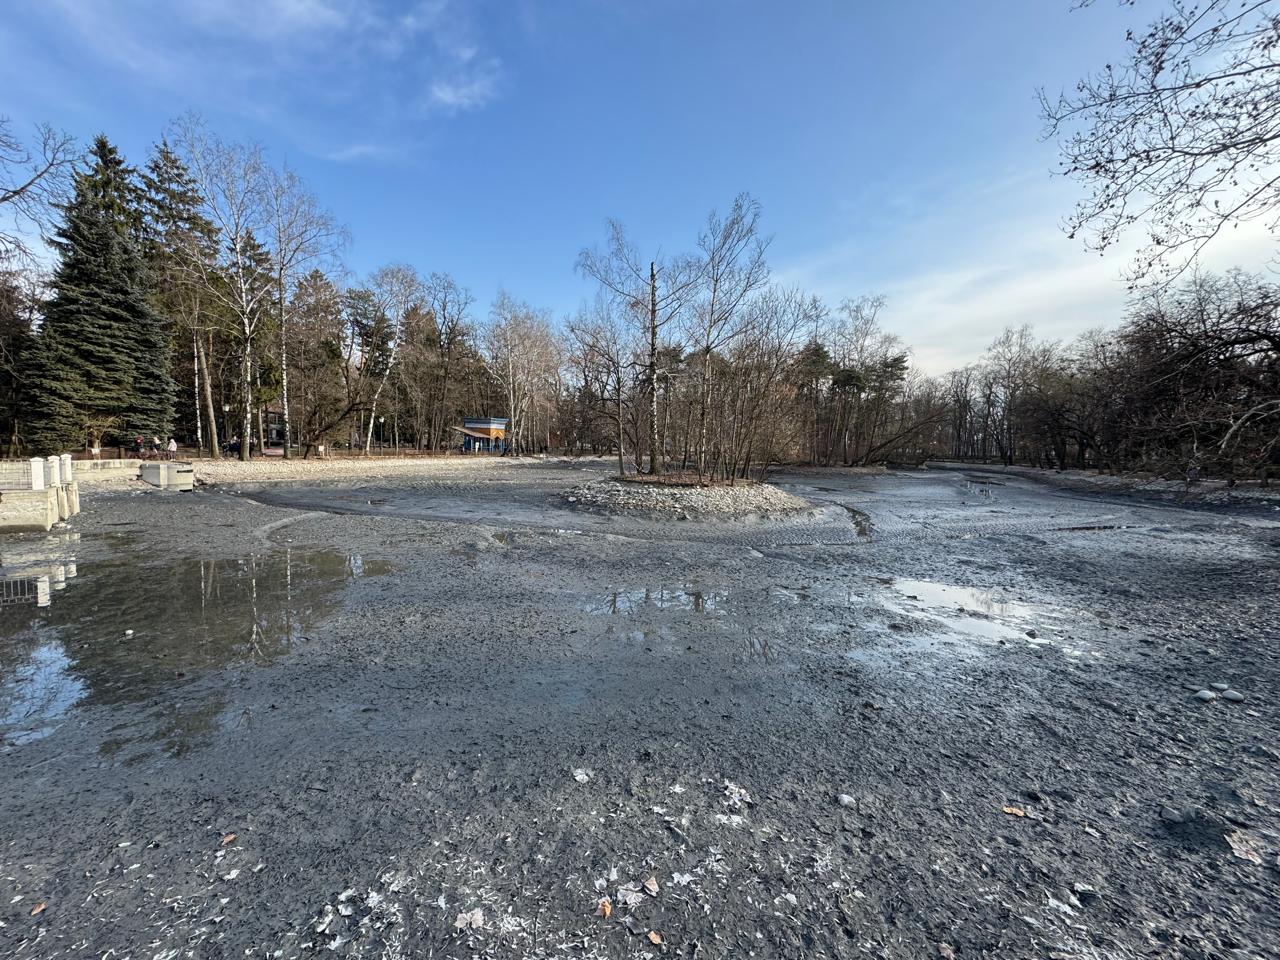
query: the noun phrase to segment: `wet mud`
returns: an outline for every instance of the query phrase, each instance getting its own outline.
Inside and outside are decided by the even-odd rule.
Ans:
[[[1280,720],[1274,700],[1280,653],[1280,511],[1194,508],[965,473],[797,471],[775,481],[814,506],[800,515],[715,522],[660,520],[571,508],[561,495],[588,472],[572,466],[511,465],[473,482],[410,480],[161,494],[92,490],[68,529],[0,542],[4,587],[0,626],[0,954],[21,957],[1080,957],[1273,957],[1280,939]]]

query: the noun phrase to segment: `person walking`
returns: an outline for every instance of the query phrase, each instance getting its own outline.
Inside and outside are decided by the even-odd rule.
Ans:
[[[175,460],[178,447],[177,445],[176,438],[170,436],[167,446],[167,459],[171,461]]]

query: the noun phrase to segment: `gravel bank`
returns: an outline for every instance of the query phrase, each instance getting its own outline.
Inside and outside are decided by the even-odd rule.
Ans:
[[[650,512],[684,517],[772,515],[807,509],[810,505],[807,501],[767,484],[747,484],[728,487],[665,486],[656,484],[621,482],[615,479],[603,478],[573,487],[564,496],[568,503],[595,509]]]

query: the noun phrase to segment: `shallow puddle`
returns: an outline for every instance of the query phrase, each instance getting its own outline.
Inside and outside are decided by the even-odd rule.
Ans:
[[[917,601],[925,606],[958,608],[970,611],[976,611],[992,617],[1027,619],[1035,613],[1037,609],[1030,605],[1005,599],[994,591],[949,585],[932,581],[898,578],[891,582],[892,588],[906,599]]]
[[[63,568],[62,580],[47,572],[48,588],[26,586],[37,566],[6,563],[0,574],[14,600],[0,609],[0,745],[22,744],[49,734],[75,707],[141,701],[181,685],[205,671],[236,664],[267,664],[305,640],[305,631],[337,607],[343,586],[358,578],[389,573],[386,562],[330,551],[285,551],[231,560],[175,559],[156,563],[144,554],[93,564],[58,557],[45,562],[52,568]]]
[[[664,587],[614,591],[592,598],[585,605],[588,612],[607,615],[624,614],[636,611],[673,609],[686,610],[701,614],[723,610],[728,598],[726,593],[709,592],[685,586],[671,588]]]
[[[1053,647],[1071,657],[1099,654],[1092,646],[1072,638],[1073,631],[1063,622],[1063,611],[1009,599],[995,591],[906,578],[897,578],[882,582],[908,603],[898,608],[905,613],[920,613],[945,624],[945,630],[936,636],[986,640],[1004,644],[1016,642],[1032,647]]]

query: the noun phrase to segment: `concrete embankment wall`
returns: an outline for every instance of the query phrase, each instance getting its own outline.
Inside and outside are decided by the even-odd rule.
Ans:
[[[134,458],[91,460],[74,461],[74,467],[77,480],[81,482],[123,481],[140,479],[142,460]]]
[[[55,522],[68,519],[80,511],[79,489],[70,455],[63,455],[19,461],[6,461],[0,464],[0,532],[19,532],[48,531]]]
[[[29,532],[48,531],[60,518],[58,491],[51,489],[29,491],[0,490],[0,532]]]

